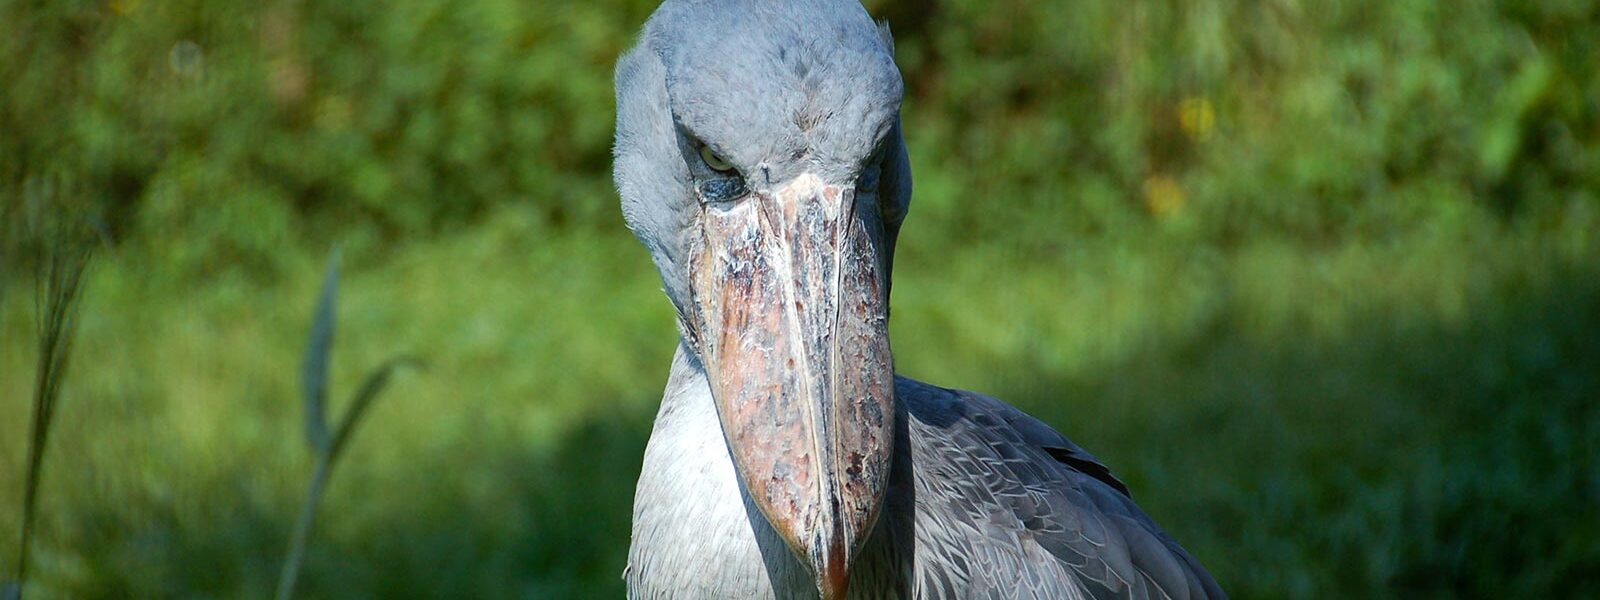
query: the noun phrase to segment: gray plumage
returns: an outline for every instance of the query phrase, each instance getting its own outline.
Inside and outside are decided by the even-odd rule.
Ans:
[[[730,321],[707,320],[706,297],[725,289],[695,268],[713,254],[719,239],[704,232],[709,212],[786,197],[767,192],[794,179],[853,182],[859,230],[870,239],[869,250],[841,257],[880,262],[881,298],[886,299],[895,238],[909,206],[912,182],[898,117],[902,89],[889,38],[853,0],[669,0],[653,15],[638,46],[622,59],[617,70],[618,116],[615,175],[627,223],[651,253],[684,333],[646,454],[635,498],[633,538],[626,575],[630,598],[814,598],[825,585],[791,532],[787,539],[751,491],[748,464],[737,461],[726,407],[718,404],[718,372],[706,358]],[[849,568],[848,598],[1220,598],[1225,596],[1203,568],[1145,515],[1103,464],[1043,423],[994,399],[895,377],[892,387],[893,441],[880,507]],[[700,146],[737,167],[738,184],[749,189],[746,198],[721,205],[700,187],[732,171],[709,171]],[[835,293],[876,294],[870,285]],[[836,364],[826,377],[849,376]]]
[[[897,453],[885,509],[854,576],[851,598],[1226,598],[1205,570],[1136,506],[1097,459],[1039,421],[995,399],[899,378],[895,390],[904,409],[897,417]],[[690,353],[680,347],[645,457],[635,500],[633,535],[625,577],[631,598],[816,598],[807,574],[742,493],[721,434],[703,371]]]

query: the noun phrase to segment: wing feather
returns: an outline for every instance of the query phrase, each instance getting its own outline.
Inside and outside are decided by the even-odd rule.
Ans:
[[[991,398],[900,379],[896,396],[905,408],[915,483],[915,580],[920,597],[1069,598],[1151,598],[1194,599],[1226,597],[1204,569],[1133,503],[1125,485],[1092,455],[1033,417]]]

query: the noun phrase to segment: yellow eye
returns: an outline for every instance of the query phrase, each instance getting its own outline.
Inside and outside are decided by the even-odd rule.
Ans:
[[[728,172],[733,170],[734,166],[719,156],[711,150],[709,146],[701,146],[700,151],[700,155],[703,161],[712,169],[719,172]]]

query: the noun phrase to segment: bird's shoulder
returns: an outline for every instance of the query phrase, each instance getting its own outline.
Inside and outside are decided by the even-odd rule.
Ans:
[[[1132,502],[1126,487],[1105,464],[1054,429],[1013,406],[982,394],[940,387],[897,376],[896,399],[902,408],[913,476],[918,560],[917,587],[929,592],[938,587],[963,597],[985,589],[1012,589],[1020,583],[1037,597],[1202,598],[1226,597],[1204,569]]]
[[[1102,461],[1045,423],[1021,410],[994,398],[974,392],[940,387],[898,375],[896,381],[896,396],[905,406],[910,417],[929,429],[946,429],[957,426],[970,436],[995,443],[1022,445],[1036,449],[1069,469],[1100,482],[1123,495],[1132,498],[1128,488]]]

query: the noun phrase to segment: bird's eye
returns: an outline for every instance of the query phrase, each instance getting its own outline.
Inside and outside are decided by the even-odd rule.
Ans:
[[[718,172],[725,173],[733,170],[734,166],[715,153],[709,146],[701,146],[700,151],[700,155],[702,159],[709,167]]]

